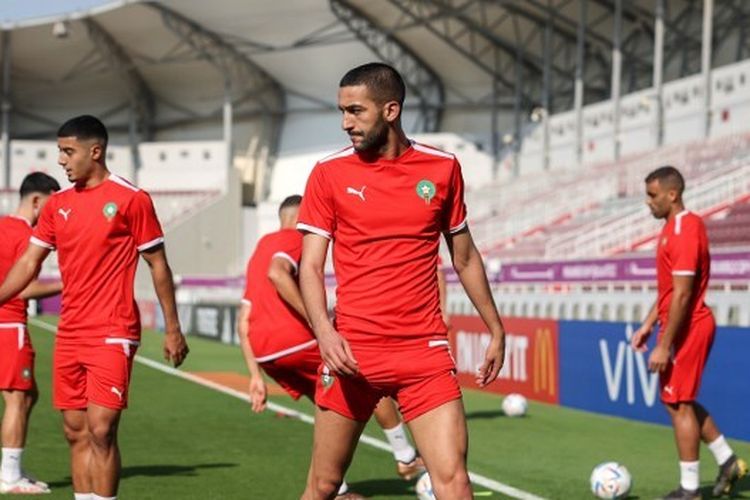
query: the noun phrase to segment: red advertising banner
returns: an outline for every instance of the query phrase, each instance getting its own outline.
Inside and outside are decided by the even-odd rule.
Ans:
[[[518,318],[503,318],[503,323],[506,329],[506,348],[504,365],[497,380],[484,390],[502,394],[519,393],[530,399],[551,403],[559,404],[559,378],[558,325],[557,321],[549,320]],[[451,316],[452,329],[449,336],[452,350],[456,362],[459,382],[465,387],[476,389],[475,376],[476,369],[482,364],[486,347],[490,341],[490,335],[481,318],[474,316]]]

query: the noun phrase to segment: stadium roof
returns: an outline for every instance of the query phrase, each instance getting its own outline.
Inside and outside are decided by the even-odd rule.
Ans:
[[[102,115],[114,131],[147,139],[162,133],[190,137],[191,126],[220,123],[224,96],[231,95],[236,120],[254,122],[271,146],[277,144],[279,128],[288,114],[335,110],[335,87],[340,76],[352,66],[374,59],[389,61],[404,73],[411,97],[407,104],[420,114],[416,128],[426,131],[439,130],[445,113],[527,112],[544,102],[544,74],[549,74],[549,108],[555,112],[572,107],[579,18],[585,16],[584,71],[587,103],[604,99],[610,96],[615,0],[545,0],[501,1],[473,0],[288,0],[273,2],[262,0],[168,0],[157,2],[123,0],[72,14],[4,24],[3,47],[9,45],[10,76],[7,100],[11,107],[11,137],[47,138],[65,117],[85,111]],[[635,0],[622,2],[623,93],[651,86],[654,36],[654,0]],[[665,81],[700,71],[702,3],[696,0],[665,1]],[[747,57],[749,49],[746,26],[750,9],[747,2],[717,0],[714,11],[714,66]]]

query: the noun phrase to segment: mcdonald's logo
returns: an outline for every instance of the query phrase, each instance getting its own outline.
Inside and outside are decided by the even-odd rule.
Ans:
[[[552,334],[549,328],[541,328],[536,331],[533,354],[533,388],[535,393],[546,392],[550,396],[554,397],[556,392],[556,368],[555,353]]]

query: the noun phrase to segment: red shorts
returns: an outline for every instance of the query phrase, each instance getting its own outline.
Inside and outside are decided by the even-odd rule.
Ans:
[[[314,400],[316,383],[318,376],[318,370],[322,362],[317,343],[305,349],[261,364],[263,370],[291,395],[295,400],[306,395],[310,400]]]
[[[54,407],[61,410],[79,410],[87,408],[90,402],[107,408],[119,410],[127,408],[127,398],[133,359],[138,345],[137,341],[121,338],[108,338],[96,337],[89,339],[56,339],[53,360],[53,399]]]
[[[316,389],[315,401],[318,406],[331,410],[348,418],[360,421],[367,421],[381,398],[388,396],[395,399],[406,422],[446,403],[461,398],[461,392],[455,373],[455,363],[449,351],[448,340],[444,337],[429,336],[416,338],[388,338],[370,342],[350,342],[350,346],[361,370],[356,376],[350,377],[331,374],[326,366],[322,365]]]
[[[0,390],[9,390],[30,391],[34,386],[34,361],[35,355],[27,329],[24,324],[4,323],[0,325]]]
[[[709,317],[692,323],[688,332],[676,341],[674,347],[674,354],[666,369],[660,373],[660,395],[662,402],[667,403],[689,402],[696,400],[699,390],[703,371],[714,340],[715,324],[713,317]]]

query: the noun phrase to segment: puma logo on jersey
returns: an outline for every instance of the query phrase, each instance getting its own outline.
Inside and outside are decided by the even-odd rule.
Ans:
[[[357,190],[351,187],[347,187],[347,194],[358,196],[363,202],[366,201],[364,195],[364,191],[366,188],[366,186],[362,186],[361,190]]]
[[[673,395],[673,387],[668,385],[664,387],[664,392],[668,393],[670,396]]]
[[[65,221],[67,221],[72,210],[73,209],[69,209],[65,210],[61,208],[59,210],[58,208],[58,213],[63,217]]]
[[[123,399],[123,394],[120,390],[113,386],[111,388],[111,392],[118,396],[119,400],[122,401]]]

